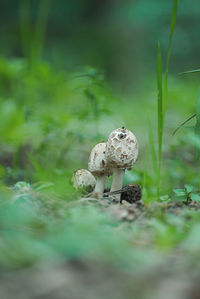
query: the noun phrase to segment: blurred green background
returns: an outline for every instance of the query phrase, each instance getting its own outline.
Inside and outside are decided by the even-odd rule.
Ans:
[[[126,1],[120,0],[113,1],[109,0],[95,1],[89,0],[47,1],[43,3],[37,0],[29,1],[1,1],[0,8],[1,14],[0,27],[1,41],[0,39],[1,54],[8,58],[12,57],[23,58],[25,49],[33,42],[33,36],[34,27],[38,19],[38,12],[41,16],[40,31],[42,31],[34,47],[41,49],[39,56],[62,70],[73,71],[83,66],[88,65],[104,70],[109,81],[115,84],[121,90],[128,89],[132,86],[137,86],[138,80],[143,81],[147,74],[151,74],[155,69],[157,43],[159,39],[166,54],[171,10],[173,1],[168,0],[161,3],[157,0]],[[175,73],[192,68],[198,65],[199,33],[198,24],[200,9],[198,0],[194,0],[192,4],[187,0],[182,0],[179,9],[179,19],[176,29],[171,60],[171,71]],[[27,31],[27,40],[22,42],[22,31]],[[25,28],[22,30],[22,22]]]
[[[199,110],[196,100],[199,87],[199,74],[179,74],[185,71],[198,68],[200,43],[199,34],[200,5],[198,0],[180,0],[176,25],[173,38],[169,68],[168,98],[163,140],[163,157],[161,163],[161,189],[158,197],[157,191],[158,183],[157,174],[154,168],[154,157],[157,153],[157,90],[156,77],[158,40],[161,44],[163,63],[165,68],[169,36],[173,1],[145,0],[70,0],[66,1],[40,0],[10,0],[0,2],[0,232],[0,278],[4,279],[0,291],[1,298],[11,298],[20,288],[19,299],[28,298],[29,290],[34,298],[66,298],[66,285],[70,287],[69,298],[102,299],[109,293],[111,298],[133,298],[131,291],[139,297],[144,291],[146,298],[161,298],[163,283],[169,297],[176,298],[176,282],[182,298],[178,275],[194,285],[193,265],[199,274],[199,214],[198,210],[200,182],[199,162],[194,153],[200,150],[199,134],[193,135],[195,118],[172,137],[173,131],[185,120]],[[117,219],[106,210],[94,205],[79,205],[78,199],[81,195],[74,191],[71,182],[72,173],[78,168],[86,168],[90,151],[95,144],[108,138],[111,131],[124,125],[136,134],[140,147],[139,159],[131,171],[126,172],[124,183],[138,183],[143,189],[143,210],[132,212],[133,222],[118,215]],[[188,191],[197,199],[197,208],[189,210],[182,204]],[[94,283],[94,291],[82,284],[82,276],[85,272],[90,286]],[[188,285],[188,298],[195,298]],[[44,273],[38,288],[38,274]],[[181,195],[178,204],[174,193]],[[7,279],[13,283],[13,289],[8,286]],[[163,278],[160,289],[156,288]],[[110,187],[111,177],[106,184]],[[24,279],[28,287],[23,286]],[[164,201],[164,208],[159,205]],[[168,210],[169,203],[173,206]]]
[[[124,125],[134,131],[139,140],[141,151],[138,167],[139,172],[145,172],[144,167],[145,155],[148,156],[148,118],[152,123],[154,131],[156,124],[156,68],[157,42],[160,40],[164,62],[166,57],[173,0],[161,3],[157,0],[129,1],[47,1],[22,1],[3,1],[0,5],[0,37],[1,57],[0,61],[1,119],[1,149],[0,158],[2,179],[7,183],[23,180],[34,181],[59,179],[55,186],[63,186],[64,191],[66,187],[65,183],[71,188],[68,182],[74,169],[87,166],[87,159],[91,148],[95,142],[107,138],[111,130]],[[182,0],[178,12],[178,19],[173,41],[170,68],[170,84],[164,150],[176,144],[178,138],[172,138],[172,132],[180,122],[191,115],[195,108],[195,99],[198,87],[198,75],[180,76],[178,73],[198,66],[199,31],[197,26],[200,9],[198,1],[194,0],[192,5],[187,0]],[[186,175],[179,171],[179,162],[170,177],[179,180]],[[137,177],[141,183],[142,178],[141,173]]]

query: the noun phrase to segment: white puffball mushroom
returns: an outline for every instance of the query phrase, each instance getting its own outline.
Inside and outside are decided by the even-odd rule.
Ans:
[[[99,198],[103,196],[106,180],[106,176],[112,175],[110,170],[107,166],[107,163],[105,155],[106,143],[102,142],[95,145],[90,154],[88,164],[88,168],[91,173],[98,178],[97,179],[97,180],[94,192],[93,192],[92,196]]]
[[[75,189],[75,190],[80,191],[84,193],[88,193],[93,191],[95,187],[96,183],[96,179],[95,178],[88,170],[84,169],[79,169],[73,174],[72,181],[73,185]]]
[[[112,131],[107,141],[106,146],[106,159],[113,172],[113,180],[110,192],[116,191],[122,188],[125,169],[130,168],[136,162],[138,155],[138,143],[135,135],[124,127]],[[120,194],[115,197],[120,200]]]

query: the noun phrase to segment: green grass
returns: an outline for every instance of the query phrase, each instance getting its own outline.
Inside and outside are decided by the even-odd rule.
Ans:
[[[157,169],[156,148],[153,140],[156,130],[156,102],[152,103],[152,91],[142,92],[127,100],[129,107],[110,95],[108,86],[104,83],[104,88],[96,87],[96,80],[86,76],[81,76],[72,80],[70,75],[54,70],[51,65],[40,63],[40,67],[27,74],[26,65],[21,61],[7,61],[2,58],[1,63],[1,77],[8,81],[0,103],[1,109],[1,143],[2,147],[1,156],[1,228],[3,232],[1,252],[1,262],[4,267],[18,268],[31,265],[43,260],[84,259],[101,260],[105,263],[109,263],[120,268],[129,268],[132,272],[152,265],[156,260],[157,255],[167,260],[171,252],[178,247],[182,251],[182,242],[187,240],[199,220],[198,213],[188,210],[183,211],[179,216],[174,216],[149,203],[157,200],[157,187],[154,174]],[[91,147],[102,138],[106,139],[110,131],[123,123],[137,134],[140,144],[140,157],[138,162],[131,171],[126,174],[125,183],[136,182],[144,186],[144,201],[148,209],[142,219],[132,223],[117,220],[107,213],[100,210],[94,206],[71,206],[69,202],[76,202],[79,195],[74,192],[70,182],[73,171],[77,168],[87,167],[87,161]],[[166,139],[169,143],[167,148],[164,141],[164,154],[162,162],[162,173],[161,195],[168,195],[168,199],[174,200],[173,189],[182,187],[183,182],[196,186],[195,165],[189,166],[191,162],[190,155],[193,145],[184,140],[180,131],[174,140],[171,135],[177,121],[184,116],[188,109],[187,95],[195,95],[194,82],[188,80],[188,85],[181,81],[175,81],[175,89],[169,91],[169,111],[172,115],[172,119],[166,118]],[[21,180],[31,184],[27,190],[14,189],[14,193],[6,189]],[[152,117],[149,121],[149,133],[146,134],[146,124],[141,117],[144,105]],[[98,118],[93,103],[83,91],[89,88],[94,95],[98,106]],[[185,100],[185,104],[180,111],[174,99]],[[183,217],[191,217],[191,221],[186,224]],[[133,109],[138,109],[134,120],[132,114]],[[122,229],[116,234],[112,233],[122,225]],[[153,168],[149,160],[153,156]],[[150,140],[146,140],[145,134],[149,136]],[[192,101],[189,107],[193,109]],[[169,78],[173,85],[173,78]],[[29,102],[25,101],[28,95]],[[121,119],[119,124],[119,114]],[[12,250],[15,245],[16,249]]]
[[[167,55],[164,78],[163,80],[163,75],[162,56],[160,43],[158,43],[157,67],[157,90],[158,94],[157,99],[157,136],[158,140],[157,159],[157,163],[155,163],[156,156],[155,154],[155,150],[153,150],[154,145],[152,144],[155,142],[152,137],[152,131],[150,127],[149,133],[149,137],[151,149],[153,165],[157,182],[157,199],[159,200],[161,189],[160,191],[161,185],[161,171],[162,157],[163,141],[163,137],[165,122],[165,118],[167,106],[168,92],[168,78],[170,58],[172,44],[172,40],[174,32],[177,14],[178,6],[178,0],[174,0],[174,5],[172,11],[171,25],[170,29],[169,40]]]
[[[185,274],[195,265],[195,269],[199,272],[199,211],[184,204],[188,197],[199,204],[199,182],[200,173],[194,150],[198,153],[200,148],[199,133],[200,97],[196,97],[200,82],[188,76],[172,76],[169,70],[170,56],[178,6],[178,1],[174,0],[166,63],[158,44],[157,72],[144,76],[143,85],[135,92],[116,96],[103,74],[91,67],[68,71],[59,70],[56,66],[42,60],[42,54],[48,11],[48,1],[41,1],[35,28],[33,32],[33,42],[29,44],[30,36],[29,1],[22,1],[21,32],[25,57],[16,59],[0,58],[0,147],[0,267],[2,271],[30,268],[37,265],[50,264],[66,266],[69,261],[81,261],[89,265],[105,265],[116,271],[133,274],[132,278],[140,274],[143,280],[148,273],[160,273],[160,268],[167,269],[171,266],[174,274],[178,276],[181,268]],[[73,190],[71,179],[73,172],[78,168],[87,168],[87,163],[91,148],[98,142],[106,140],[112,130],[123,125],[134,132],[139,140],[140,150],[139,159],[131,171],[126,172],[124,183],[139,183],[143,189],[144,211],[130,211],[135,219],[129,220],[115,208],[105,209],[97,204],[80,204],[78,200],[82,195]],[[184,127],[172,136],[173,130],[189,115],[196,114],[196,123],[191,123],[191,127]],[[107,183],[107,187],[111,185],[112,176]],[[171,264],[174,259],[177,263]]]

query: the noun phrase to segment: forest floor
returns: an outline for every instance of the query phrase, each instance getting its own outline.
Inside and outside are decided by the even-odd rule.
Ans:
[[[47,258],[38,259],[33,263],[25,262],[27,253],[24,247],[24,253],[20,252],[22,260],[20,266],[1,268],[0,275],[0,290],[1,298],[10,299],[14,298],[25,299],[29,298],[72,299],[130,298],[159,299],[171,298],[180,299],[199,298],[199,291],[200,267],[198,259],[199,253],[199,239],[195,237],[199,232],[199,215],[200,203],[195,201],[183,202],[178,201],[156,202],[146,205],[140,200],[134,203],[122,202],[113,202],[112,198],[97,199],[84,197],[67,203],[60,208],[71,214],[72,221],[63,229],[67,235],[66,243],[70,242],[70,237],[73,244],[61,245],[59,236],[53,236],[58,244],[59,256],[52,258],[50,254]],[[30,214],[30,209],[35,209],[35,204],[28,198],[23,197],[20,207]],[[34,235],[34,224],[31,228],[26,219],[26,226],[23,222],[23,230],[31,229],[28,234]],[[73,256],[73,251],[77,251],[77,247],[82,247],[90,252],[85,255],[84,250]],[[42,243],[46,232],[41,228],[40,236]],[[9,257],[16,262],[19,257],[12,257],[12,252]],[[12,250],[13,244],[8,244],[8,250]],[[78,221],[78,229],[73,227],[69,229],[68,225],[77,226]],[[52,220],[59,227],[58,220]],[[26,239],[23,246],[29,246]],[[34,250],[42,250],[37,245]],[[94,219],[99,217],[99,221]],[[66,230],[71,230],[70,234]]]

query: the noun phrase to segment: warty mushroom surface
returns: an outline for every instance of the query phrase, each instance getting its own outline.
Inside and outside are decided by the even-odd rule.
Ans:
[[[121,189],[123,185],[123,181],[125,169],[130,169],[137,159],[138,155],[138,143],[135,135],[124,127],[112,131],[107,141],[106,146],[106,154],[105,152],[107,162],[110,168],[112,168],[113,174],[113,180],[111,188],[111,192]],[[120,199],[120,195],[116,195],[116,199]]]
[[[103,195],[104,190],[106,181],[106,176],[107,176],[111,175],[111,171],[108,167],[107,161],[105,156],[106,142],[102,142],[95,145],[90,154],[89,160],[88,163],[88,168],[91,173],[97,177],[97,180],[94,192],[93,192],[92,196],[97,197],[102,197]]]

